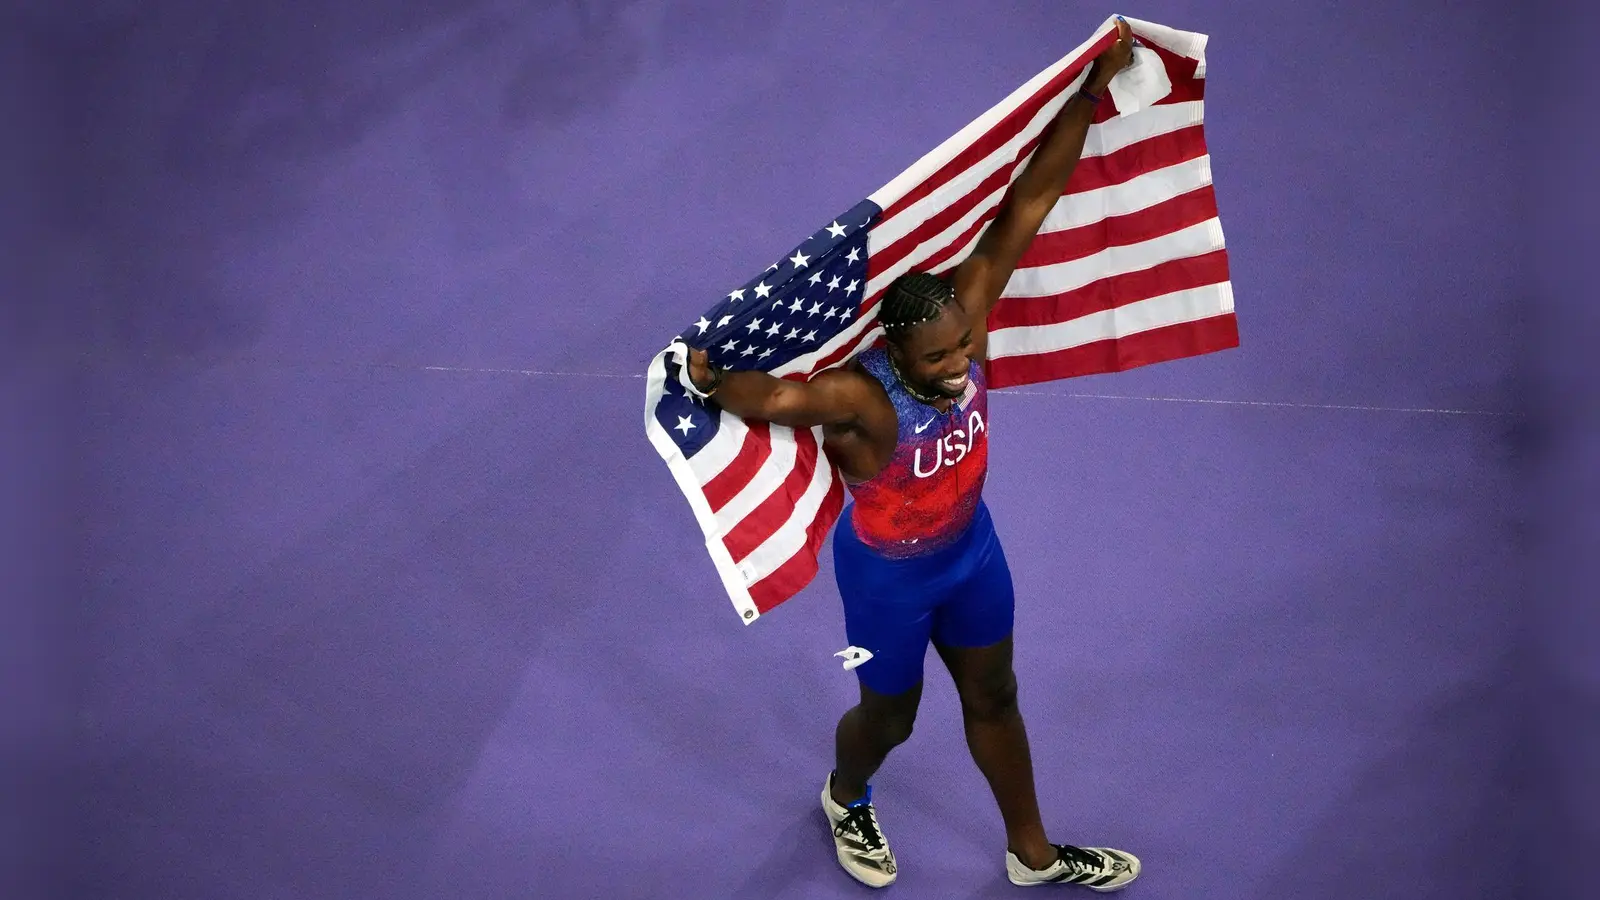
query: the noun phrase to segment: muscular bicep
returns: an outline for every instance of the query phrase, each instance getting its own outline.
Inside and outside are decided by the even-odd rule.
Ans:
[[[992,309],[1011,278],[1018,263],[1032,242],[1055,201],[1050,198],[1012,198],[1001,209],[995,220],[987,227],[972,252],[957,269],[954,285],[969,315],[977,315],[980,308],[984,317]]]
[[[808,382],[785,380],[773,390],[765,405],[763,418],[777,424],[806,429],[818,425],[841,425],[858,421],[867,412],[872,401],[870,386],[860,374],[846,370],[835,369],[820,374]]]
[[[971,346],[969,351],[971,358],[980,361],[988,361],[988,319],[1009,277],[1009,269],[1001,279],[990,259],[983,257],[969,257],[957,270],[953,282],[957,301],[967,315],[971,326]]]

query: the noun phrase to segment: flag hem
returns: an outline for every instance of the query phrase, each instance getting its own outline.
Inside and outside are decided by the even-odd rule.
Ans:
[[[704,538],[707,551],[737,613],[746,625],[754,623],[761,615],[736,564],[718,537],[714,514],[701,491],[694,475],[681,451],[655,418],[651,398],[659,396],[667,380],[665,359],[674,352],[670,346],[657,354],[651,364],[647,379],[645,417],[647,436],[668,467],[681,492],[688,501]]]

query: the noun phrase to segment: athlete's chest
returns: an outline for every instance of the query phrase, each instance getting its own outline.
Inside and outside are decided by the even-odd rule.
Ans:
[[[920,479],[931,478],[955,470],[983,468],[986,464],[989,427],[986,388],[980,383],[972,382],[963,396],[944,411],[911,399],[910,403],[897,405],[899,420],[899,437],[893,464],[906,470],[910,476]]]

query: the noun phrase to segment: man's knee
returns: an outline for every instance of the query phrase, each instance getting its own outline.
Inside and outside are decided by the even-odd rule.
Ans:
[[[961,686],[960,694],[963,710],[967,716],[980,720],[991,720],[1008,716],[1017,709],[1018,686],[1014,671],[1008,666],[999,670],[982,674]]]
[[[879,720],[877,729],[880,739],[885,746],[894,747],[904,743],[911,737],[915,722],[915,714],[896,713],[886,716]]]
[[[881,697],[874,698],[877,702],[863,704],[866,720],[880,744],[891,748],[907,741],[911,736],[917,715],[920,697],[920,688],[891,699]]]

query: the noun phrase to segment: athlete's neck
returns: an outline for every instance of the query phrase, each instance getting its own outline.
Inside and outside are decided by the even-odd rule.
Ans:
[[[946,396],[937,396],[925,393],[905,378],[894,361],[892,354],[886,354],[890,369],[897,380],[913,398],[923,403],[934,407],[942,412],[947,410],[954,403],[954,399]]]

